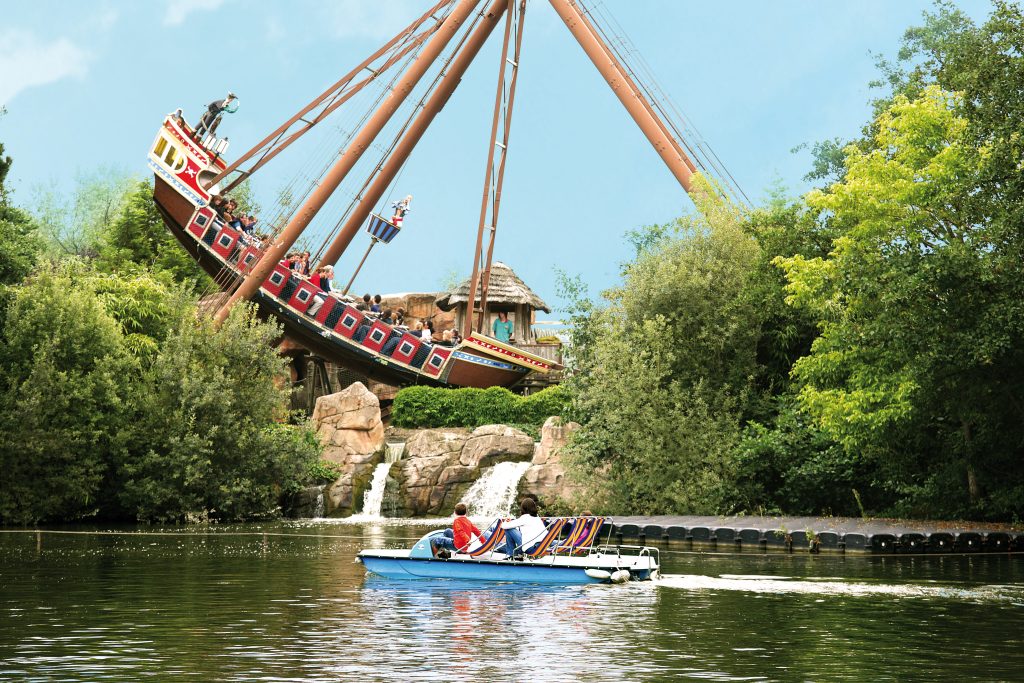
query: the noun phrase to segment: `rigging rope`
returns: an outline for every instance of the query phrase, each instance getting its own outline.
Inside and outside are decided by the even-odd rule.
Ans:
[[[454,47],[448,48],[449,52],[441,67],[402,123],[392,137],[387,147],[380,146],[382,153],[354,196],[340,216],[332,229],[327,232],[315,255],[318,261],[344,223],[362,200],[363,195],[405,134],[427,101],[434,92],[457,56],[483,16],[483,12],[476,12],[472,21],[468,23]],[[388,193],[392,192],[407,164],[403,163],[401,168],[389,187]],[[386,205],[389,194],[383,194],[382,199],[382,209]]]
[[[591,10],[581,1],[576,2],[613,54],[619,61],[652,106],[671,130],[676,141],[685,147],[696,165],[715,182],[719,185],[718,190],[730,201],[750,205],[749,199],[717,154],[689,118],[665,91],[657,80],[650,65],[602,0],[593,0]],[[690,135],[683,135],[682,129],[690,130]],[[710,167],[714,175],[707,173]]]

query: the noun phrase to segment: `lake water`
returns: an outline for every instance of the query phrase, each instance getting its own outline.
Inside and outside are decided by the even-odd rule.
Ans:
[[[422,680],[656,681],[695,678],[707,680],[1024,680],[1024,557],[999,556],[863,557],[701,553],[663,546],[663,580],[622,586],[551,587],[442,581],[390,581],[369,577],[353,559],[360,548],[408,546],[426,530],[423,526],[287,522],[273,524],[179,529],[141,528],[102,533],[0,532],[0,680],[78,681],[83,680],[391,681]]]

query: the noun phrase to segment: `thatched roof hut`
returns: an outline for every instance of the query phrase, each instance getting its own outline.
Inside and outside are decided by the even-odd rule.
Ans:
[[[538,309],[550,314],[550,307],[519,278],[508,264],[496,261],[492,263],[488,291],[487,307],[485,312],[486,328],[488,335],[498,312],[507,312],[514,326],[514,337],[518,342],[529,343],[534,339],[532,328],[534,311]],[[436,305],[443,311],[457,310],[457,319],[456,324],[461,329],[467,311],[471,281],[467,279],[452,291],[440,294]]]

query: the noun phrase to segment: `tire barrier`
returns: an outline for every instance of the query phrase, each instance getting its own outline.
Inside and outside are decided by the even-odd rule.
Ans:
[[[872,534],[869,538],[869,544],[873,552],[880,553],[893,553],[896,549],[896,537],[892,534],[883,533],[879,534]]]
[[[972,532],[961,532],[957,534],[954,549],[960,552],[979,552],[982,548],[982,537],[980,533]]]
[[[1011,539],[1009,533],[993,532],[986,534],[982,548],[986,552],[1008,552],[1011,546]]]
[[[945,532],[934,532],[928,535],[928,549],[932,552],[940,552],[947,553],[954,551],[954,539],[953,534]]]
[[[804,519],[793,520],[807,527],[791,530],[782,527],[756,528],[748,526],[710,526],[702,524],[685,525],[692,518],[680,517],[681,524],[666,524],[644,523],[640,517],[637,523],[625,522],[614,524],[612,534],[618,543],[692,542],[697,544],[717,546],[718,550],[768,548],[776,551],[809,552],[815,553],[820,551],[883,554],[910,553],[991,553],[1024,552],[1024,532],[938,531],[900,531],[897,526],[893,531],[870,531],[870,525],[861,526],[866,532],[817,531]]]
[[[836,550],[840,548],[840,535],[833,531],[825,531],[817,533],[817,539],[819,548],[824,549]]]
[[[844,549],[847,551],[864,551],[869,549],[868,540],[865,534],[857,533],[848,533],[844,535]]]
[[[743,546],[759,547],[761,538],[761,532],[759,529],[747,528],[741,528],[738,533],[738,542]]]
[[[719,527],[714,529],[713,534],[718,544],[732,545],[738,542],[737,534],[736,530],[730,527]]]
[[[904,552],[916,553],[923,552],[927,547],[927,539],[924,534],[915,532],[901,534],[898,539],[899,544],[898,549]]]

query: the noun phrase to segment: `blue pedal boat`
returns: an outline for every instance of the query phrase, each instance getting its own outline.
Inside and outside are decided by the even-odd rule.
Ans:
[[[660,567],[659,549],[643,546],[606,545],[596,546],[590,545],[604,522],[604,518],[588,518],[594,521],[576,525],[576,532],[564,541],[557,540],[558,532],[566,520],[547,520],[551,530],[548,537],[534,554],[512,558],[493,548],[500,547],[504,535],[500,528],[479,548],[471,552],[457,553],[448,558],[434,557],[430,539],[443,535],[443,530],[431,531],[416,542],[411,549],[363,549],[356,558],[371,573],[394,579],[450,579],[566,585],[608,583],[650,580],[657,577]]]

